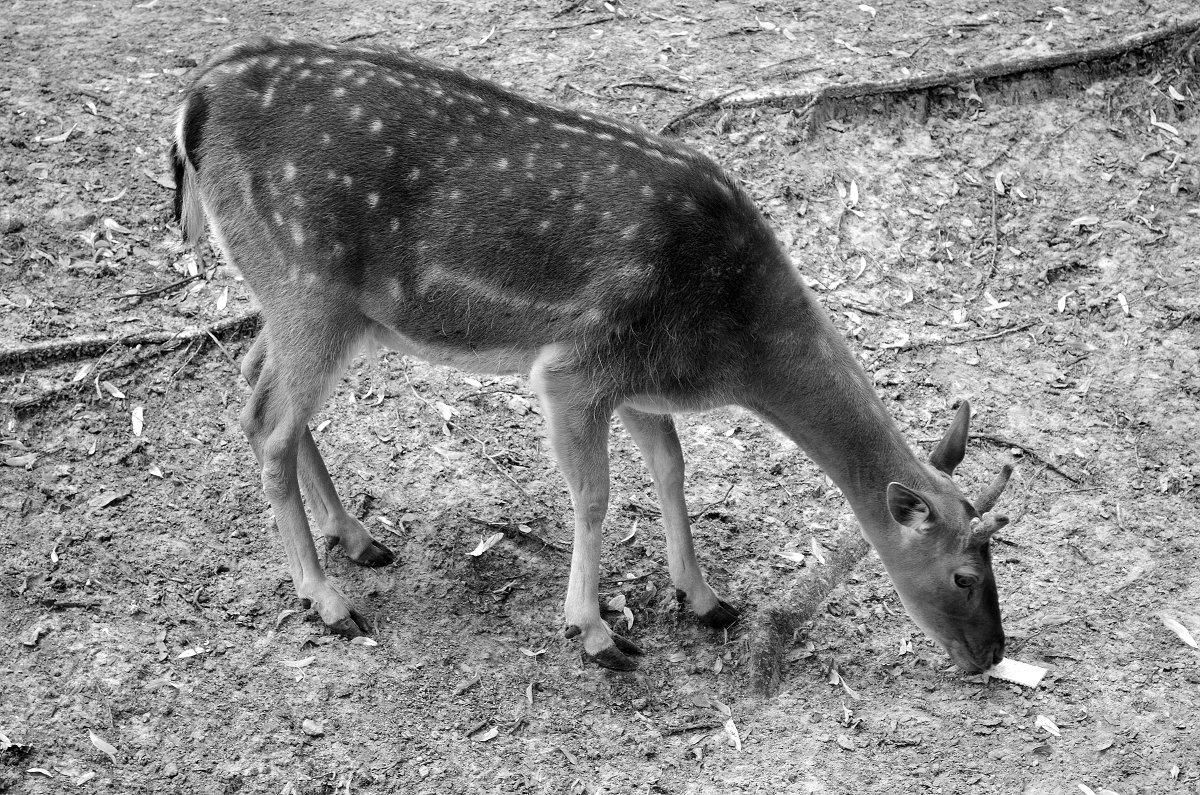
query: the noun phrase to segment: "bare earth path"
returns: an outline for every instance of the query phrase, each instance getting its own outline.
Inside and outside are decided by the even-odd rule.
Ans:
[[[1200,791],[1200,656],[1163,617],[1200,639],[1200,490],[1200,128],[1194,42],[1103,65],[804,112],[783,106],[700,113],[679,132],[743,179],[863,360],[909,438],[927,448],[965,397],[978,413],[964,476],[972,492],[1014,452],[1021,468],[1001,506],[1014,519],[994,548],[1012,655],[1051,669],[1036,691],[960,674],[909,622],[875,558],[867,557],[784,651],[781,690],[764,698],[750,685],[748,632],[713,636],[679,614],[667,576],[651,484],[627,435],[613,434],[614,491],[601,597],[624,598],[647,656],[639,673],[621,676],[582,665],[559,625],[570,538],[566,492],[543,442],[541,417],[523,379],[478,379],[388,355],[353,369],[313,427],[344,496],[400,561],[368,572],[331,553],[326,567],[377,626],[374,647],[333,639],[297,608],[237,415],[247,391],[234,364],[248,340],[199,338],[94,380],[129,354],[11,366],[0,373],[0,400],[26,401],[80,381],[65,397],[1,419],[0,466],[0,792],[589,793],[1152,793]],[[167,220],[169,178],[163,156],[175,103],[192,67],[227,42],[265,33],[403,46],[546,98],[658,127],[688,107],[737,88],[807,88],[935,73],[1099,44],[1195,18],[1192,2],[795,4],[655,1],[625,6],[626,17],[563,4],[411,3],[91,3],[11,2],[0,27],[0,350],[78,335],[171,331],[227,321],[253,308],[242,283],[226,269],[135,302],[120,295],[181,281],[194,261]],[[787,597],[847,527],[846,503],[803,455],[750,415],[722,410],[681,422],[702,563],[749,617]],[[496,531],[505,538],[478,558],[465,554]]]

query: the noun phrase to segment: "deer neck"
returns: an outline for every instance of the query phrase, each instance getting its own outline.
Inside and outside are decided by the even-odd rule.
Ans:
[[[799,277],[791,274],[793,282],[769,293],[772,306],[764,307],[760,317],[769,319],[754,337],[758,351],[751,366],[754,374],[745,380],[755,392],[750,407],[786,434],[811,457],[844,493],[870,542],[881,551],[891,546],[894,527],[887,506],[887,484],[898,480],[916,488],[930,483],[928,469],[918,460],[874,390],[873,384],[810,290],[799,283]]]

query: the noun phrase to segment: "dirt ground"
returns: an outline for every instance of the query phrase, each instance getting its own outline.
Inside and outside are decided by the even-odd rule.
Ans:
[[[1037,690],[961,674],[909,621],[875,557],[865,559],[787,650],[781,691],[765,698],[750,685],[748,632],[701,630],[673,602],[650,481],[628,436],[613,433],[613,490],[601,598],[625,600],[647,657],[634,675],[585,667],[560,626],[570,540],[567,494],[545,445],[538,408],[523,378],[481,378],[389,355],[355,365],[313,426],[342,495],[399,560],[383,570],[364,570],[331,552],[326,568],[375,625],[374,646],[333,638],[297,604],[237,416],[248,391],[235,366],[249,340],[194,340],[108,373],[131,353],[119,346],[99,358],[24,363],[0,373],[6,403],[63,393],[4,419],[0,443],[0,792],[541,793],[1200,793],[1200,653],[1184,637],[1200,638],[1200,523],[1195,518],[1200,482],[1200,88],[1186,52],[1149,52],[1115,64],[828,110],[813,119],[779,106],[699,115],[680,135],[727,166],[749,189],[861,358],[912,444],[929,449],[965,397],[977,413],[962,480],[973,494],[1014,454],[1021,466],[1000,507],[1014,519],[994,547],[1011,656],[1050,669]],[[0,26],[0,347],[6,350],[52,339],[201,327],[251,310],[246,288],[230,270],[137,300],[121,296],[180,281],[195,264],[168,218],[170,176],[163,160],[174,109],[192,67],[226,43],[264,33],[406,47],[545,98],[657,127],[690,105],[737,87],[802,86],[882,80],[1095,45],[1195,16],[1190,1],[893,3],[626,2],[622,16],[562,2],[331,3],[10,2]],[[716,587],[747,616],[792,592],[848,524],[846,502],[799,450],[746,412],[725,410],[681,419],[699,555]],[[504,538],[478,558],[466,554],[496,531]]]

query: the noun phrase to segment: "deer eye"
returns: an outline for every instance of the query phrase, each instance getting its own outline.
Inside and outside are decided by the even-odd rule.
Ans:
[[[978,578],[973,575],[961,574],[954,574],[954,581],[956,586],[963,589],[969,589],[975,587],[978,582]]]

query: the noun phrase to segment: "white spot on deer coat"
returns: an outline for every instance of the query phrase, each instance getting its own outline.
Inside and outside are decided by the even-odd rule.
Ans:
[[[354,120],[358,120],[363,114],[363,109],[360,105],[356,105],[351,107],[349,114],[350,119]]]
[[[500,171],[508,170],[509,166],[509,162],[507,158],[501,158],[496,161],[496,169]]]
[[[383,127],[383,123],[381,119],[376,118],[371,124],[370,131],[374,134],[378,134],[382,131]]]
[[[306,238],[304,233],[300,226],[294,224],[291,231],[292,233],[292,239],[297,247],[302,246],[305,242]]]
[[[295,164],[290,161],[285,163],[283,171],[285,180],[290,181],[295,179],[297,171]]]
[[[372,192],[367,195],[367,203],[372,207],[376,207],[380,200],[380,196],[377,192]]]

